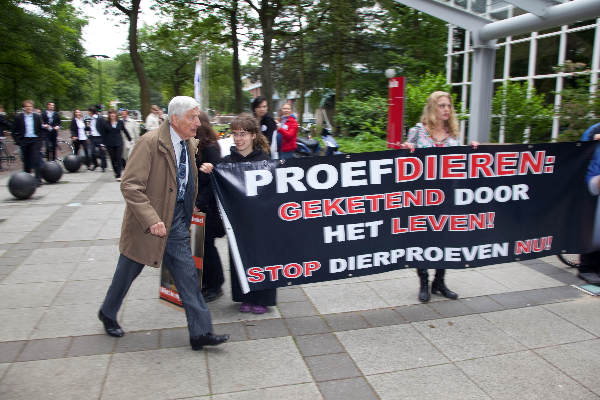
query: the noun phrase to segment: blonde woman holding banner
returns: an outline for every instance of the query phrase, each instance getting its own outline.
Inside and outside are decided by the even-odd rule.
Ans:
[[[416,148],[445,147],[456,146],[460,146],[458,127],[458,122],[450,94],[442,91],[437,91],[430,94],[424,107],[421,118],[421,122],[409,130],[407,140],[401,147],[412,151]],[[452,291],[446,286],[445,279],[445,269],[436,269],[435,277],[431,286],[431,293],[437,294],[438,293],[447,298],[452,299],[458,299],[458,294]],[[420,280],[420,288],[418,298],[420,302],[428,302],[430,298],[428,275],[428,270],[420,268],[416,270]],[[479,144],[474,141],[470,143],[475,149]]]

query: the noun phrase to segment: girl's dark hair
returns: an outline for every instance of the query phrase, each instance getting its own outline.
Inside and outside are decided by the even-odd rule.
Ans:
[[[200,151],[205,147],[213,143],[217,143],[217,137],[216,133],[212,127],[208,115],[204,111],[200,111],[198,116],[201,124],[197,129],[195,138],[199,140],[198,149]]]
[[[251,106],[252,112],[255,116],[255,109],[260,106],[260,104],[268,100],[263,96],[257,96],[252,102]]]
[[[260,131],[259,125],[257,121],[251,114],[247,113],[242,113],[235,117],[232,121],[230,125],[231,131],[239,130],[243,130],[256,135],[255,139],[253,141],[253,149],[256,150],[258,149],[263,151],[265,154],[270,155],[270,149],[269,144],[266,138]]]

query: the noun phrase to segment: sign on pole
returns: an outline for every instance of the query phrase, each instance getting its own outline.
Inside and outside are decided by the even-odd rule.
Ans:
[[[387,148],[399,149],[402,142],[403,136],[404,103],[405,93],[405,77],[395,77],[389,79],[388,104],[388,117],[387,140]]]

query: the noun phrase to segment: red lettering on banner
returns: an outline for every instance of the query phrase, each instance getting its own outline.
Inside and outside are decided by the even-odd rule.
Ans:
[[[364,206],[362,202],[364,197],[360,196],[354,196],[352,197],[348,197],[347,200],[347,208],[348,214],[360,214],[365,212]]]
[[[426,216],[424,215],[418,215],[414,216],[410,216],[409,219],[409,230],[412,232],[425,231],[427,230],[426,225]]]
[[[449,231],[466,231],[468,230],[467,223],[467,215],[451,215],[450,218]]]
[[[430,155],[425,157],[426,161],[426,174],[425,179],[428,180],[432,180],[436,179],[437,175],[437,160],[436,156],[432,155]]]
[[[270,272],[270,280],[273,281],[277,281],[278,279],[278,271],[282,269],[283,267],[283,265],[275,265],[273,266],[269,266],[264,268],[264,270]]]
[[[534,174],[542,174],[543,170],[545,155],[545,151],[537,151],[535,154],[535,158],[531,152],[522,152],[519,165],[519,174],[524,175],[530,172]]]
[[[305,219],[316,218],[321,216],[321,201],[319,200],[312,200],[310,201],[304,201],[302,204],[304,216]]]
[[[281,205],[278,210],[278,214],[280,218],[286,221],[293,221],[299,219],[302,215],[300,208],[300,204],[293,202],[289,202]]]
[[[261,267],[253,267],[247,270],[247,272],[250,277],[248,279],[249,282],[256,283],[262,282],[265,280],[265,276]]]
[[[422,206],[423,204],[423,191],[421,190],[417,190],[416,192],[412,192],[408,191],[404,192],[403,205],[405,207],[409,207],[412,205],[411,204],[415,206]]]
[[[493,228],[493,216],[492,219],[492,223],[490,227],[486,223],[486,213],[480,213],[478,214],[470,214],[469,219],[469,230],[492,228]],[[493,213],[488,213],[491,214],[495,214]]]
[[[552,236],[545,237],[532,239],[521,240],[515,241],[515,245],[514,254],[516,255],[542,252],[543,250],[551,250]]]
[[[423,171],[423,166],[422,162],[419,158],[413,157],[406,157],[402,158],[396,158],[396,183],[403,182],[412,181],[418,179],[422,175]]]
[[[334,212],[338,215],[346,215],[345,211],[341,208],[340,204],[343,202],[344,198],[337,198],[332,200],[330,199],[324,199],[323,202],[323,215],[329,217],[327,216],[332,216]]]
[[[441,162],[441,168],[440,179],[463,179],[467,177],[466,171],[464,171],[466,158],[466,154],[452,154],[448,155],[443,155]],[[462,171],[454,171],[460,169]]]
[[[385,210],[387,210],[401,208],[402,206],[401,201],[402,203],[402,192],[394,192],[390,193],[386,193],[385,196]]]
[[[475,153],[469,155],[470,161],[469,178],[479,178],[481,173],[483,177],[493,177],[494,173],[492,168],[493,162],[493,155],[485,153]]]
[[[296,278],[301,275],[302,275],[302,268],[299,264],[293,263],[292,263],[285,265],[285,266],[283,270],[283,276],[286,278]],[[293,274],[291,271],[293,268],[295,271]]]
[[[312,272],[317,270],[321,268],[321,263],[317,261],[311,261],[303,263],[305,272],[304,273],[304,277],[308,277],[312,276]]]
[[[516,152],[500,152],[496,154],[496,176],[511,176],[516,175],[517,171],[516,167],[518,162],[517,159],[520,153]]]
[[[379,200],[384,199],[384,195],[382,194],[374,194],[372,195],[366,195],[364,196],[365,200],[369,201],[370,202],[370,206],[371,212],[378,212],[380,208],[379,205]]]
[[[400,227],[400,218],[396,217],[392,218],[392,232],[390,233],[394,234],[405,233],[409,231],[407,230],[409,229]]]
[[[442,204],[444,202],[445,196],[443,191],[438,189],[427,189],[426,192],[426,206],[433,206]]]
[[[428,221],[432,229],[432,230],[437,232],[442,231],[447,221],[449,216],[447,215],[441,215],[438,221],[434,215],[429,215],[428,217]]]

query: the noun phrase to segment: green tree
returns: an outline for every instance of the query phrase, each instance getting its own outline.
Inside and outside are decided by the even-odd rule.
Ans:
[[[492,114],[498,116],[492,119],[492,128],[491,137],[492,141],[498,141],[501,120],[501,116],[504,115],[504,143],[522,143],[526,140],[525,133],[526,128],[530,128],[528,142],[533,143],[546,142],[550,141],[552,121],[552,107],[544,104],[543,96],[536,93],[534,88],[529,98],[527,94],[527,84],[516,82],[514,83],[509,83],[496,91],[492,103]]]

